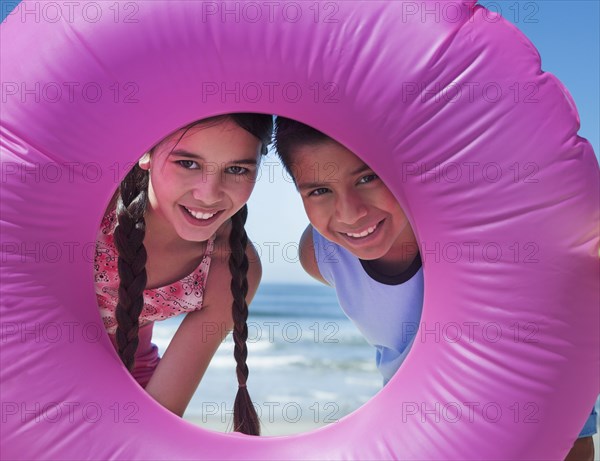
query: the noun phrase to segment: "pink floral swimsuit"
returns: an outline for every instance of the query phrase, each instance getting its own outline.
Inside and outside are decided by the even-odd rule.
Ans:
[[[139,344],[136,352],[134,369],[132,373],[134,377],[142,387],[146,386],[159,362],[158,349],[151,341],[154,321],[167,319],[183,313],[199,310],[203,307],[203,297],[214,245],[215,234],[209,240],[202,260],[198,267],[189,275],[170,285],[153,289],[144,290],[144,306],[140,317]],[[115,312],[118,300],[118,290],[119,280],[117,264],[118,258],[118,253],[114,243],[113,231],[117,223],[116,211],[112,211],[103,219],[96,243],[96,249],[94,269],[95,277],[95,288],[101,316],[106,330],[114,345],[117,350],[115,335],[117,327]]]

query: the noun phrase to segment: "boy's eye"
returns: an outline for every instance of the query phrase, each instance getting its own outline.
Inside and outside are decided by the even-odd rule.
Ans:
[[[359,183],[368,183],[378,179],[378,176],[375,174],[370,174],[360,178]]]
[[[199,169],[199,168],[198,164],[194,161],[190,160],[180,160],[175,162],[186,169]]]
[[[319,188],[312,191],[307,195],[312,196],[319,196],[324,194],[328,192],[330,190],[326,188]]]
[[[237,175],[241,175],[245,174],[249,172],[249,169],[239,166],[230,166],[232,167],[228,167],[226,171],[231,174]]]

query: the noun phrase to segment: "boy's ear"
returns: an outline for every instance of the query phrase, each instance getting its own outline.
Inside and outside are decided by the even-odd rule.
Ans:
[[[142,169],[145,170],[149,170],[150,168],[150,153],[148,152],[143,155],[138,162],[138,166]]]

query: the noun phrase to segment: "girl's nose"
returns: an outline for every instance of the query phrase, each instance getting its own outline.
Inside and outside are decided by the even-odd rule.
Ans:
[[[219,172],[214,172],[206,171],[194,186],[192,190],[192,195],[195,200],[209,206],[220,202],[224,195],[224,191]]]

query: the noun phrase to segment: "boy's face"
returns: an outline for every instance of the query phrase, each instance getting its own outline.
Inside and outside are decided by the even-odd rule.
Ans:
[[[388,254],[395,244],[402,244],[401,235],[408,225],[408,220],[394,196],[374,172],[353,153],[335,141],[328,141],[312,145],[299,147],[294,150],[292,172],[310,222],[319,233],[329,240],[340,245],[361,259],[372,260],[381,258]]]

